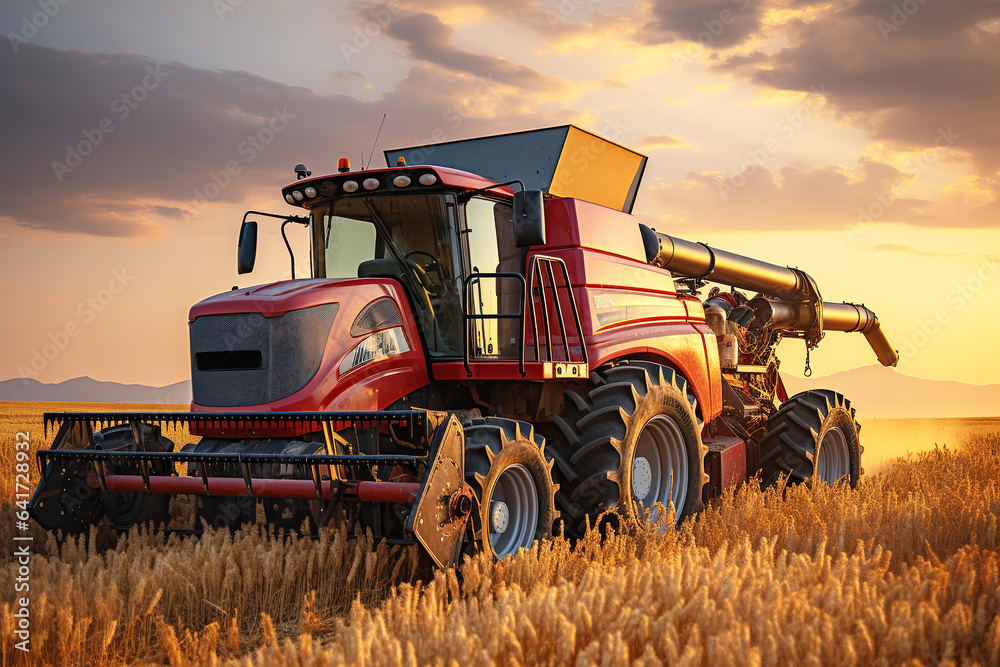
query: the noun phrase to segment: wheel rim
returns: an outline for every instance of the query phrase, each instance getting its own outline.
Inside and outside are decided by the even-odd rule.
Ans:
[[[664,415],[657,415],[647,422],[639,436],[633,457],[632,474],[632,496],[642,508],[649,508],[651,521],[659,520],[661,511],[655,507],[657,502],[665,507],[672,503],[676,510],[678,524],[685,506],[689,482],[689,464],[687,444],[680,427],[670,418]]]
[[[832,485],[838,480],[850,474],[850,460],[849,449],[846,436],[838,426],[828,430],[821,441],[816,467],[817,476],[820,480]]]
[[[522,464],[512,464],[503,470],[495,481],[488,501],[486,518],[489,541],[495,556],[501,559],[523,547],[530,547],[534,541],[539,515],[538,495],[535,483],[529,471]]]

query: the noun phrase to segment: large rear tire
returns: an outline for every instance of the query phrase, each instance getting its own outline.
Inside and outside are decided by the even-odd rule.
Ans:
[[[552,417],[561,435],[557,451],[553,452],[557,468],[557,480],[562,487],[555,499],[566,519],[564,529],[568,535],[578,537],[604,513],[604,521],[634,526],[644,521],[647,509],[653,522],[659,518],[657,504],[675,507],[677,523],[703,509],[703,488],[708,479],[703,466],[707,450],[701,439],[702,422],[698,415],[697,402],[686,380],[672,369],[652,362],[629,361],[591,373],[591,379],[595,386],[585,394],[567,390],[565,416]]]
[[[792,484],[814,479],[832,485],[845,479],[853,489],[857,486],[862,472],[860,462],[861,450],[859,435],[860,426],[855,419],[855,412],[850,403],[843,395],[830,390],[812,390],[797,394],[786,401],[768,421],[766,433],[760,444],[759,470],[763,487],[772,485],[784,474]]]
[[[478,509],[470,518],[479,547],[497,559],[502,559],[532,545],[537,540],[551,539],[553,522],[559,517],[554,505],[555,486],[552,481],[551,464],[544,456],[545,441],[529,424],[501,418],[474,419],[464,426],[466,482],[472,487],[477,499]]]

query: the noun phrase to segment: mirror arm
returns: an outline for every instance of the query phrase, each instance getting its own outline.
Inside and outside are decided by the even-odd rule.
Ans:
[[[295,223],[304,225],[308,225],[310,221],[309,217],[290,215],[280,215],[271,213],[256,211],[247,211],[243,217],[243,223],[246,223],[247,219],[250,215],[255,215],[268,217],[283,220],[280,230],[284,242],[289,253],[291,265],[291,277],[295,280],[295,271],[294,254],[285,232],[285,227],[290,223]]]
[[[515,184],[520,185],[521,192],[525,190],[524,182],[518,179],[514,179],[506,182],[474,190],[462,192],[459,196],[459,202],[464,204],[476,195],[484,194],[491,190]]]
[[[281,235],[290,256],[291,270],[291,278],[295,280],[295,268],[294,255],[290,244],[286,235],[285,228],[287,225],[294,221],[289,219],[284,221],[280,227]]]
[[[296,222],[305,225],[309,224],[310,219],[306,216],[282,215],[251,210],[246,212],[243,217],[243,222],[246,222],[249,215],[257,215],[269,217],[282,220],[286,220],[290,222]]]

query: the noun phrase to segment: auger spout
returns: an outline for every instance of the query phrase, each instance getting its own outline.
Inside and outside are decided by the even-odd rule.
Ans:
[[[766,262],[658,232],[640,224],[647,262],[683,277],[705,280],[756,292],[767,298],[753,299],[755,313],[754,325],[802,333],[817,342],[825,330],[863,333],[882,366],[896,366],[898,354],[889,341],[874,312],[863,305],[823,302],[815,281],[803,271]]]

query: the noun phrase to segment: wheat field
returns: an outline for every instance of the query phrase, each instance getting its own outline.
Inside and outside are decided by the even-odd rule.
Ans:
[[[856,490],[823,487],[758,490],[746,487],[730,492],[677,531],[651,527],[599,541],[594,534],[574,546],[557,539],[500,563],[472,557],[455,570],[434,571],[413,547],[374,545],[370,536],[325,532],[320,540],[270,538],[260,530],[208,533],[200,539],[135,531],[116,542],[96,529],[89,539],[59,543],[34,526],[30,572],[31,653],[15,650],[14,587],[19,565],[8,558],[0,568],[0,656],[3,664],[102,665],[571,664],[587,665],[1000,664],[1000,432],[977,432],[956,448],[940,448],[887,463]],[[42,449],[41,411],[88,407],[0,403],[3,483],[0,508],[0,545],[14,545],[13,446],[16,431],[30,430],[32,447]],[[165,434],[181,444],[189,437],[183,429]]]

